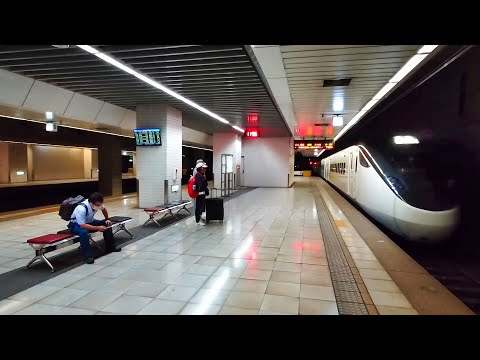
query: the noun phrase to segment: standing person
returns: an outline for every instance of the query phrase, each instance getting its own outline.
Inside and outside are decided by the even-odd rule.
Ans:
[[[112,229],[107,227],[112,225],[112,222],[108,218],[108,212],[103,204],[104,198],[102,194],[96,192],[88,196],[90,197],[78,205],[73,212],[68,227],[74,234],[79,235],[81,248],[87,264],[93,264],[94,260],[90,242],[89,233],[97,231],[103,232],[107,253],[121,251],[121,248],[115,248],[114,239]],[[94,219],[95,213],[99,210],[101,210],[106,220],[98,220]]]
[[[197,172],[195,176],[196,184],[196,191],[198,191],[198,195],[196,199],[195,212],[195,217],[197,225],[205,226],[205,222],[201,221],[201,215],[205,208],[205,197],[209,195],[208,184],[205,176],[206,168],[208,167],[204,162],[197,164]]]

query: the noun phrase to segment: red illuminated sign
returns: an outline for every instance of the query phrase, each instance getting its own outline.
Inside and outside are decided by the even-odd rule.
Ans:
[[[245,137],[252,138],[258,138],[259,136],[259,131],[256,129],[247,129],[245,132]]]
[[[314,149],[323,150],[330,150],[334,148],[334,145],[333,140],[310,140],[312,141],[304,140],[295,140],[294,143],[294,149],[297,150],[316,150]]]
[[[247,123],[251,124],[255,124],[258,123],[258,114],[254,113],[247,115]]]

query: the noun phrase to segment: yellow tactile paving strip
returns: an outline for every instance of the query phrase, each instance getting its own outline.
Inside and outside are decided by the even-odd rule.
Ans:
[[[359,277],[361,281],[356,281],[359,286],[364,285],[368,292],[368,296],[364,296],[365,292],[361,293],[367,306],[370,304],[369,313],[374,314],[375,312],[371,305],[375,305],[375,309],[380,314],[409,314],[414,315],[418,313],[396,284],[365,242],[325,190],[319,187],[322,196],[332,217],[335,222],[340,233],[345,246],[359,273],[355,278]]]

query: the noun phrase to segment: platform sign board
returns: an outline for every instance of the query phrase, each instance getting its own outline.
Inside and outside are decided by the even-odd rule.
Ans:
[[[134,129],[134,132],[137,146],[160,146],[162,145],[161,140],[161,133],[160,129],[156,128],[158,129]]]
[[[294,143],[294,149],[297,150],[330,150],[334,148],[334,141],[332,140],[295,140]]]

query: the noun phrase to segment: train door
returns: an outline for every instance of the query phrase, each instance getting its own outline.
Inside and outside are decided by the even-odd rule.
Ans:
[[[358,153],[353,151],[352,150],[349,154],[349,168],[348,175],[349,173],[348,180],[349,184],[348,185],[348,192],[350,196],[354,199],[356,198],[357,180],[358,162]]]
[[[325,161],[324,172],[324,178],[327,180],[329,180],[330,162],[330,159],[326,159]]]

